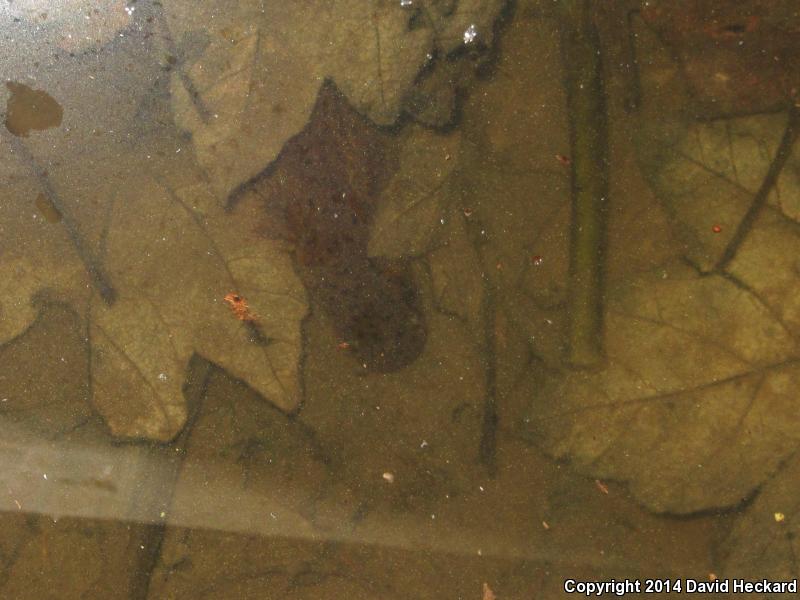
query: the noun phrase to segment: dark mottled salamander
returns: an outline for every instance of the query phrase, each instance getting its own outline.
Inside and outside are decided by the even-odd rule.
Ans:
[[[243,187],[258,194],[270,216],[277,209],[285,226],[285,236],[293,243],[296,266],[313,303],[328,315],[340,338],[369,370],[385,372],[396,371],[412,363],[423,350],[427,333],[415,286],[407,262],[373,259],[367,255],[369,232],[377,197],[397,167],[396,143],[393,137],[356,112],[331,82],[321,88],[309,122],[301,132],[287,142],[277,159],[264,171]]]

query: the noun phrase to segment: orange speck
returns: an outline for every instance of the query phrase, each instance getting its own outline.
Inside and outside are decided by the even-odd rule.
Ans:
[[[337,345],[338,349],[345,350],[349,348],[350,348],[350,344],[346,341],[343,341],[339,343]]]
[[[496,596],[488,584],[484,582],[483,585],[483,593],[482,600],[496,600]]]
[[[609,494],[609,490],[607,486],[602,482],[599,480],[595,480],[595,484],[598,489],[603,493],[605,494]]]
[[[560,154],[556,154],[555,157],[562,165],[568,166],[572,163],[571,162],[570,158],[564,155]]]
[[[256,316],[250,311],[249,306],[245,298],[239,294],[234,292],[230,292],[224,296],[224,301],[228,303],[236,318],[242,321],[256,321]]]
[[[715,233],[719,233],[722,231],[722,227],[719,225],[715,225],[712,227],[712,231]]]

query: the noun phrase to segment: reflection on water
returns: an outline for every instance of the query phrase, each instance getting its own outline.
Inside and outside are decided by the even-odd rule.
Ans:
[[[661,578],[784,580],[796,577],[797,432],[800,179],[798,81],[800,22],[791,2],[621,2],[610,8],[583,1],[436,0],[265,2],[114,2],[25,0],[0,6],[0,48],[6,57],[0,94],[3,200],[0,204],[0,595],[4,598],[561,598],[564,579]]]

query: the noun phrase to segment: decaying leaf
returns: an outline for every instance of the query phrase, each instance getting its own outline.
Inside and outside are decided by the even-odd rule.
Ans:
[[[504,301],[491,312],[475,315],[475,280],[457,280],[459,262],[472,264],[471,251],[454,252],[445,264],[437,258],[453,241],[428,253],[436,287],[450,293],[448,312],[470,316],[481,328],[488,313],[496,319],[486,343],[495,366],[506,365],[505,384],[509,395],[498,394],[500,410],[513,415],[522,397],[533,392],[535,399],[525,419],[530,437],[553,455],[570,460],[593,476],[627,481],[638,498],[653,510],[684,513],[739,503],[772,475],[800,441],[792,398],[800,377],[797,361],[796,271],[791,257],[797,254],[793,203],[797,177],[795,159],[790,157],[768,188],[768,201],[722,270],[714,271],[763,184],[786,137],[785,114],[692,125],[682,136],[666,138],[641,152],[646,172],[682,239],[690,241],[684,255],[694,267],[669,258],[668,252],[648,240],[664,230],[657,208],[643,209],[643,193],[626,193],[620,184],[611,225],[606,325],[606,365],[595,371],[576,371],[564,365],[565,304],[569,230],[568,171],[552,157],[564,148],[563,129],[515,140],[498,116],[490,116],[497,124],[463,134],[459,153],[468,152],[473,139],[482,145],[487,168],[475,173],[454,172],[440,196],[453,196],[443,206],[470,206],[468,221],[486,235],[478,247],[484,282]],[[419,232],[449,213],[432,211],[422,222],[400,212]],[[534,217],[514,203],[525,196],[538,207]],[[558,96],[541,89],[543,107],[558,106]],[[527,347],[537,360],[521,372]],[[644,182],[628,175],[633,190],[642,189]],[[631,161],[630,153],[615,150],[615,158]],[[428,200],[414,207],[414,214],[423,215]],[[516,164],[526,165],[526,175],[515,171]],[[486,154],[487,141],[497,150]],[[526,153],[513,152],[525,143]],[[449,240],[439,233],[431,239]]]
[[[436,237],[450,221],[450,206],[454,201],[452,173],[457,167],[461,136],[458,130],[445,135],[428,131],[418,127],[408,127],[401,134],[400,140],[399,165],[381,196],[370,237],[369,255],[390,257],[417,256],[429,251],[436,243]]]
[[[267,243],[244,236],[211,237],[211,233],[180,198],[153,182],[115,199],[115,210],[107,231],[106,267],[120,295],[112,306],[96,302],[91,306],[89,334],[93,359],[94,401],[115,433],[166,439],[180,429],[186,416],[181,388],[189,359],[195,351],[242,379],[282,409],[290,411],[301,401],[297,369],[300,350],[299,323],[306,311],[304,291],[294,275],[289,257]],[[247,297],[255,314],[261,339],[231,312],[223,297],[232,290]],[[121,404],[121,389],[137,390]],[[205,219],[225,219],[224,215],[204,214]]]
[[[677,120],[669,120],[669,138],[663,134],[663,122],[658,128],[645,126],[648,134],[659,138],[659,144],[648,143],[643,139],[643,165],[660,199],[674,219],[678,233],[687,245],[686,256],[704,270],[712,270],[721,259],[768,174],[784,136],[787,125],[786,112],[688,124]],[[767,202],[793,221],[797,220],[799,207],[796,194],[800,161],[793,157],[780,171],[774,181],[768,182]]]
[[[18,164],[19,181],[12,202],[4,203],[2,215],[4,278],[2,334],[4,341],[18,335],[34,320],[37,311],[31,299],[40,294],[71,303],[85,320],[91,356],[90,367],[92,401],[116,436],[170,439],[183,427],[186,413],[182,387],[189,358],[196,351],[240,378],[281,408],[290,412],[300,401],[298,366],[300,351],[299,324],[306,312],[305,293],[294,273],[290,257],[274,243],[246,235],[248,228],[225,214],[215,201],[204,211],[203,200],[212,196],[201,184],[174,191],[158,180],[146,161],[128,164],[140,184],[114,190],[101,186],[93,192],[107,192],[101,214],[109,215],[103,229],[102,255],[84,245],[84,260],[79,259],[76,243],[82,243],[80,230],[69,230],[62,221],[50,222],[32,210],[38,187]],[[260,339],[230,311],[222,297],[233,290],[247,296],[259,317]],[[87,273],[87,265],[100,264],[114,292],[111,302]]]
[[[221,199],[237,186],[257,174],[276,157],[284,143],[305,125],[322,81],[330,77],[358,111],[380,124],[393,124],[401,114],[407,96],[421,70],[464,46],[484,47],[492,42],[493,24],[505,4],[505,0],[463,0],[454,3],[422,2],[404,3],[394,2],[377,3],[366,0],[340,0],[319,2],[254,4],[247,2],[173,2],[165,6],[172,35],[178,42],[185,41],[185,65],[172,79],[173,106],[177,124],[192,133],[195,150]],[[441,85],[451,85],[446,78],[441,78]],[[429,91],[427,97],[435,99],[438,95]]]
[[[635,494],[650,507],[658,511],[687,512],[739,503],[772,474],[800,440],[792,399],[800,381],[795,338],[757,297],[721,275],[701,276],[687,266],[672,265],[659,272],[633,281],[610,298],[606,310],[606,349],[609,363],[599,371],[565,371],[544,377],[529,417],[536,436],[555,456],[568,457],[597,476],[629,481]]]
[[[668,119],[644,121],[640,141],[642,166],[684,245],[681,265],[671,261],[649,273],[609,287],[605,310],[605,364],[597,371],[576,371],[559,364],[559,358],[546,359],[556,370],[541,374],[539,392],[529,415],[535,436],[553,455],[570,459],[591,474],[628,481],[637,497],[653,510],[683,513],[738,504],[772,476],[799,443],[793,397],[798,384],[796,291],[799,282],[794,260],[798,246],[794,199],[797,195],[796,115],[778,114],[692,122],[674,110]],[[653,119],[652,106],[643,118]]]

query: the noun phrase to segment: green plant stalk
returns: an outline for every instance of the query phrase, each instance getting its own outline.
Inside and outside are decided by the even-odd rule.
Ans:
[[[575,367],[591,367],[603,361],[603,338],[604,254],[609,183],[607,118],[599,37],[591,16],[591,2],[587,0],[561,0],[561,48],[564,70],[569,122],[572,176],[572,212],[569,287],[569,308],[568,361]]]

